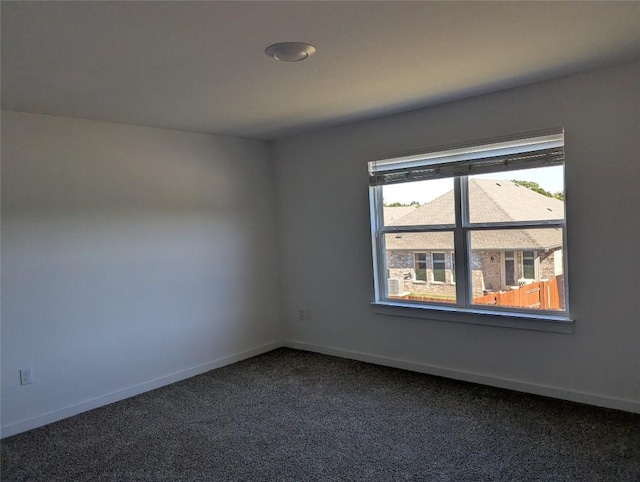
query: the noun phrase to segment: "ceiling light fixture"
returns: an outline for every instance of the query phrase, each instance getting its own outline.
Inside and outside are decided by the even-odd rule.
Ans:
[[[276,60],[288,62],[295,62],[307,59],[316,52],[316,48],[310,44],[298,42],[284,42],[282,43],[278,43],[271,45],[265,49],[265,53]]]

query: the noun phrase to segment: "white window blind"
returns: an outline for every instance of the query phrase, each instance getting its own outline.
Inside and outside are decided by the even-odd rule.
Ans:
[[[510,140],[466,147],[453,148],[435,152],[369,162],[369,184],[373,186],[468,175],[481,174],[509,170],[528,169],[547,166],[562,165],[564,161],[564,135],[560,132],[523,139]]]

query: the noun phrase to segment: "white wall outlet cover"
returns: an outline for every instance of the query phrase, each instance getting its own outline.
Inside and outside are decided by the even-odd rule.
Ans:
[[[31,368],[26,368],[28,369],[21,369],[20,372],[20,384],[23,385],[31,384],[32,382],[32,372]]]

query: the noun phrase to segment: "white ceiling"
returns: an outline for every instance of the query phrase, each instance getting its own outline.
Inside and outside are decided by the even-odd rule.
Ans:
[[[174,2],[2,2],[2,108],[199,132],[272,139],[315,127],[332,125],[425,106],[621,62],[640,57],[640,2]],[[301,41],[313,44],[319,51],[307,61],[295,63],[276,62],[262,53],[269,44],[284,41]]]

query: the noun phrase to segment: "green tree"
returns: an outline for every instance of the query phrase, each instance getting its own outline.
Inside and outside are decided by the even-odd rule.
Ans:
[[[410,204],[406,204],[398,202],[388,203],[384,203],[384,207],[399,207],[420,206],[420,203],[416,201],[412,201]]]

